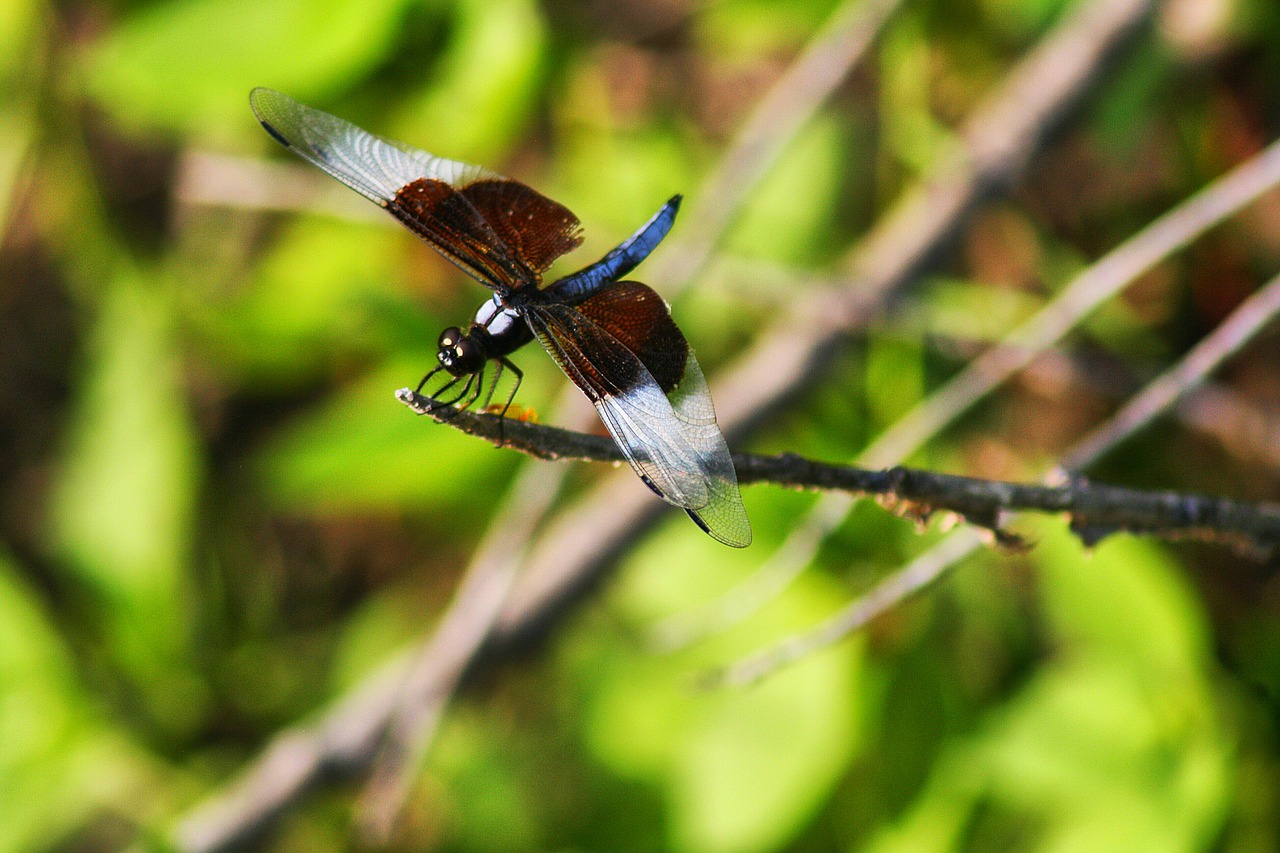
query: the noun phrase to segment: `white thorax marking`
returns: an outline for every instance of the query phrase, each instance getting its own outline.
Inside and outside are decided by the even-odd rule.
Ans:
[[[474,323],[485,328],[492,336],[501,336],[513,327],[520,319],[518,314],[513,310],[502,305],[500,298],[496,293],[492,298],[481,305],[474,318]]]

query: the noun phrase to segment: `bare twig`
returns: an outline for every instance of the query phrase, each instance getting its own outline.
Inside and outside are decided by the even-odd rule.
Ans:
[[[182,205],[223,207],[250,211],[319,213],[333,217],[394,227],[394,220],[311,167],[295,163],[274,162],[197,150],[184,151],[179,160],[174,190],[175,200]]]
[[[879,299],[909,282],[941,251],[978,203],[1012,181],[1066,110],[1098,78],[1117,49],[1154,10],[1156,2],[1100,0],[1074,10],[1012,74],[1012,80],[966,123],[965,139],[972,140],[971,154],[947,160],[921,182],[870,237],[853,262],[857,286],[844,295],[822,293],[802,302],[793,313],[762,334],[758,342],[714,387],[718,415],[731,441],[764,422],[825,371],[849,329],[857,326]],[[658,518],[644,489],[635,489],[629,473],[604,482],[537,542],[503,616],[504,630],[513,632],[513,641],[527,632],[537,633],[597,577],[625,546]],[[935,207],[928,201],[935,192],[940,202]],[[938,217],[939,209],[949,210],[949,217]]]
[[[669,297],[699,275],[733,223],[749,195],[831,93],[861,61],[886,22],[902,4],[903,0],[846,0],[758,104],[711,175],[691,198],[693,204],[684,217],[685,226],[675,241],[674,250],[664,254],[653,273],[653,279],[661,284],[662,292]]]
[[[475,660],[506,597],[524,552],[524,546],[557,492],[561,478],[541,467],[528,466],[523,470],[497,512],[509,521],[505,526],[492,525],[472,559],[465,576],[434,634],[415,651],[416,663],[406,674],[367,787],[360,821],[365,835],[382,844],[389,838],[413,777],[404,769],[418,767],[438,725],[447,699],[468,666]],[[516,504],[528,514],[511,511]]]
[[[967,527],[954,530],[903,568],[893,573],[851,604],[810,631],[789,638],[765,650],[738,661],[720,670],[709,672],[700,680],[708,686],[741,686],[760,680],[784,667],[839,641],[864,626],[877,616],[898,605],[908,597],[930,585],[949,569],[981,546],[983,538],[976,529]]]
[[[1079,528],[1123,530],[1173,538],[1195,537],[1224,540],[1266,549],[1280,543],[1280,507],[1170,492],[1149,492],[1077,481],[1054,485],[1026,485],[898,467],[874,470],[809,460],[794,454],[764,455],[738,453],[732,456],[740,484],[761,483],[819,491],[838,490],[859,496],[875,496],[892,509],[922,520],[940,510],[954,513],[1003,537],[1003,516],[1014,511],[1067,512]],[[1166,395],[1171,380],[1190,381],[1248,340],[1280,307],[1280,281],[1261,292],[1193,352],[1179,368],[1150,384],[1142,396],[1150,401],[1139,411],[1146,417],[1153,406],[1167,407],[1173,400]],[[597,446],[595,438],[552,427],[524,424],[522,445],[535,447],[540,458],[575,458],[615,462],[621,454],[609,440]],[[396,397],[413,409],[471,434],[496,432],[495,416],[435,408],[432,400],[403,388]]]
[[[1280,315],[1280,275],[1235,310],[1231,316],[1174,366],[1149,384],[1109,420],[1062,457],[1076,470],[1093,464],[1114,446],[1165,412]],[[808,654],[836,642],[930,584],[982,545],[982,538],[973,527],[954,530],[933,547],[816,628],[742,660],[709,677],[723,684],[743,684],[755,681]],[[1087,524],[1073,523],[1073,528],[1091,544],[1116,529],[1106,525],[1096,528]],[[1062,480],[1060,470],[1048,473],[1048,480]]]
[[[1197,386],[1226,360],[1235,354],[1267,325],[1280,311],[1280,278],[1276,278],[1252,295],[1208,336],[1182,358],[1177,365],[1151,382],[1118,413],[1079,442],[1061,461],[1061,468],[1068,470],[1076,470],[1088,467],[1172,406],[1179,398]],[[1280,143],[1272,149],[1280,151]]]
[[[1031,362],[1039,351],[1054,345],[1098,307],[1164,259],[1280,183],[1280,140],[1144,228],[1076,277],[1041,311],[1008,334],[1001,342],[967,365],[965,369],[882,434],[860,457],[865,464],[878,465],[891,464],[904,458],[980,399]]]

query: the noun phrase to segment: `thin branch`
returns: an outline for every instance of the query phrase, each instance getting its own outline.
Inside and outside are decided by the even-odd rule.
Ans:
[[[751,350],[713,384],[718,416],[731,444],[761,425],[826,372],[849,330],[858,326],[880,299],[914,279],[947,245],[980,202],[1010,184],[1068,109],[1098,80],[1118,50],[1158,6],[1154,0],[1098,0],[1072,11],[966,124],[965,140],[973,140],[970,154],[949,159],[924,178],[870,236],[852,263],[856,285],[845,296],[822,293],[801,301],[792,312],[763,333]],[[536,542],[504,614],[503,627],[514,643],[533,638],[556,619],[560,610],[590,588],[625,547],[660,517],[643,489],[635,489],[630,473],[608,478]],[[928,202],[934,193],[940,201],[936,207]]]
[[[701,273],[737,217],[750,194],[833,91],[860,63],[884,26],[904,0],[845,0],[753,111],[712,174],[691,197],[693,204],[684,219],[687,227],[677,237],[672,251],[665,252],[651,275],[669,298]]]
[[[857,498],[831,491],[823,495],[788,532],[786,538],[757,569],[725,591],[704,602],[685,607],[653,623],[645,632],[654,653],[669,653],[692,646],[745,622],[784,592],[811,565],[827,536],[845,522]],[[1174,411],[1179,423],[1217,441],[1225,451],[1248,463],[1280,468],[1280,420],[1235,390],[1217,385],[1206,385],[1191,391],[1178,401]],[[1132,381],[1115,377],[1101,380],[1096,371],[1085,367],[1075,358],[1053,350],[1045,350],[1022,374],[1034,376],[1036,384],[1052,386],[1050,396],[1070,394],[1083,387],[1109,397],[1130,397],[1137,389]]]
[[[540,466],[528,466],[520,473],[497,512],[509,522],[502,526],[490,526],[438,627],[416,651],[416,663],[406,674],[386,727],[385,737],[364,792],[358,823],[364,836],[378,844],[387,843],[412,785],[414,768],[420,767],[438,726],[449,697],[486,640],[509,591],[534,528],[556,496],[562,478]]]
[[[246,211],[318,213],[346,220],[394,227],[394,221],[384,213],[309,166],[195,150],[185,150],[179,158],[173,193],[175,201],[182,206],[212,206]]]
[[[1085,468],[1103,456],[1116,444],[1162,415],[1280,315],[1280,276],[1276,277],[1242,304],[1207,337],[1173,367],[1151,382],[1113,417],[1062,456],[1074,468]],[[739,661],[708,677],[714,683],[741,685],[756,681],[784,666],[833,643],[866,625],[870,620],[901,603],[908,596],[928,586],[982,545],[982,538],[973,527],[953,531],[920,556],[816,628]],[[1090,544],[1115,531],[1115,527],[1073,523],[1073,529]],[[1177,515],[1177,497],[1169,495],[1168,510]],[[1060,469],[1045,476],[1049,480],[1062,479]],[[1275,511],[1274,506],[1256,507],[1268,516]],[[1273,549],[1269,548],[1255,555],[1262,556]]]
[[[897,606],[909,596],[926,588],[936,581],[950,568],[981,547],[983,540],[979,531],[971,526],[952,531],[901,569],[893,573],[851,604],[810,631],[791,637],[763,651],[742,659],[720,670],[709,671],[700,680],[706,687],[741,686],[756,682],[779,670],[845,638],[885,612]]]
[[[898,467],[876,470],[816,461],[793,454],[764,455],[740,453],[732,455],[740,484],[764,483],[789,488],[823,491],[839,490],[856,496],[873,496],[899,513],[923,520],[940,511],[950,512],[992,532],[1011,545],[1002,522],[1008,513],[1019,511],[1067,513],[1078,528],[1124,530],[1171,538],[1197,537],[1268,549],[1280,543],[1280,507],[1196,495],[1128,489],[1075,480],[1059,485],[1026,485]],[[588,436],[553,427],[521,423],[519,449],[543,459],[573,458],[612,462],[622,457],[615,444],[604,436]],[[413,410],[473,435],[487,435],[497,443],[498,417],[435,407],[433,400],[403,388],[395,396]],[[1256,306],[1249,312],[1250,329],[1237,321],[1227,336],[1236,348],[1258,329],[1260,320],[1280,309],[1280,283],[1271,294],[1259,293]],[[1199,370],[1211,357],[1190,359]],[[1218,351],[1207,338],[1202,347]],[[1190,368],[1177,371],[1180,377],[1190,372]]]
[[[1039,351],[1054,345],[1097,308],[1164,259],[1280,183],[1280,141],[1276,142],[1146,227],[1073,279],[1051,302],[978,358],[886,431],[860,457],[865,464],[889,465],[906,457],[979,400],[1031,362]]]
[[[1280,277],[1277,277],[1247,299],[1208,336],[1183,357],[1177,365],[1154,380],[1119,412],[1076,445],[1062,460],[1061,467],[1067,470],[1080,470],[1092,465],[1108,452],[1151,422],[1180,398],[1201,383],[1226,360],[1234,355],[1280,313]],[[1280,152],[1280,143],[1272,147]]]

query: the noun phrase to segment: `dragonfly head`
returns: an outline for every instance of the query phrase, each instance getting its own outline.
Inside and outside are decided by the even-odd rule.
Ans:
[[[484,366],[487,356],[482,347],[469,335],[464,335],[458,327],[449,327],[442,332],[439,339],[437,358],[442,367],[453,376],[458,377],[476,373]]]

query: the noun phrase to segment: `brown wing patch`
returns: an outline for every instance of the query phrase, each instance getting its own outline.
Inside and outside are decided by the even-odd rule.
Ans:
[[[514,288],[535,281],[536,277],[519,262],[485,217],[467,197],[444,181],[428,178],[420,178],[400,188],[387,208],[395,217],[452,261],[490,285]]]
[[[569,209],[519,182],[506,179],[480,179],[458,190],[479,212],[514,255],[535,273],[542,273],[559,257],[581,245],[582,239],[580,221]]]
[[[652,288],[635,281],[623,281],[608,285],[574,307],[612,335],[637,356],[653,376],[664,393],[670,393],[683,378],[689,349],[686,339],[674,322],[664,301]]]

